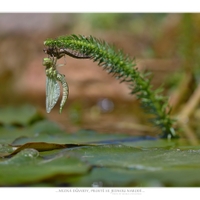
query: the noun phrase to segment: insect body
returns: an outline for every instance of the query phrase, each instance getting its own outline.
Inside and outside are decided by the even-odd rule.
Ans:
[[[60,94],[60,87],[58,81],[60,82],[63,88],[63,96],[60,105],[60,114],[61,112],[63,107],[68,97],[69,89],[68,90],[68,85],[65,79],[65,76],[57,72],[56,67],[56,59],[55,61],[52,59],[48,58],[44,58],[43,63],[44,66],[46,66],[46,109],[47,113],[51,113],[50,112],[57,102],[59,98]]]
[[[62,111],[62,109],[68,97],[69,92],[69,88],[67,83],[65,79],[65,76],[62,74],[60,74],[58,73],[56,78],[61,82],[63,89],[63,95],[60,105],[60,114]]]
[[[57,57],[55,58],[59,59],[64,56],[67,55],[68,55],[74,58],[83,59],[87,59],[92,57],[85,54],[79,52],[68,48],[64,48],[50,47],[46,48],[48,49],[44,49],[44,53],[45,53],[53,57]]]

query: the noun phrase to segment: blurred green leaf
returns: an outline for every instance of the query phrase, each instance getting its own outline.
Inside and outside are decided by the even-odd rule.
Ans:
[[[25,126],[30,124],[34,122],[42,119],[43,117],[37,110],[36,108],[30,105],[22,105],[24,106],[12,107],[14,106],[9,106],[0,108],[0,123],[4,125],[10,125]]]
[[[106,145],[100,146],[84,147],[76,149],[71,149],[71,152],[73,152],[73,155],[80,155],[81,159],[86,161],[93,165],[103,167],[114,167],[131,169],[135,170],[139,170],[143,169],[149,171],[155,171],[173,167],[183,166],[185,167],[196,166],[200,166],[200,159],[198,159],[200,155],[200,150],[194,150],[190,149],[191,150],[170,149],[153,147],[149,148],[144,147],[138,148],[126,146],[120,144],[118,145]],[[200,145],[199,148],[200,149]]]
[[[200,170],[197,168],[175,168],[165,169],[158,171],[148,171],[143,169],[139,170],[133,170],[117,168],[107,168],[101,167],[103,168],[94,168],[88,176],[84,176],[76,182],[72,182],[72,187],[83,187],[81,186],[88,187],[167,187],[165,186],[172,187],[194,187],[200,185]]]
[[[122,186],[195,186],[200,185],[200,158],[199,160],[200,152],[200,145],[197,150],[188,149],[190,150],[171,149],[161,148],[136,148],[119,145],[104,145],[106,146],[88,147],[84,147],[80,149],[72,149],[73,155],[79,155],[81,159],[95,167],[91,173],[87,176],[84,176],[80,181],[73,184],[73,186],[83,186],[88,187],[96,184],[102,186],[109,186],[113,187]]]
[[[192,146],[188,144],[188,141],[182,139],[170,140],[158,139],[146,136],[132,136],[124,134],[98,133],[91,130],[81,130],[72,134],[68,134],[57,124],[47,120],[43,120],[30,124],[30,120],[22,119],[17,121],[24,125],[23,127],[15,126],[0,126],[0,186],[55,186],[92,187],[103,186],[107,187],[152,186],[176,186],[180,187],[185,186],[200,186],[200,145]],[[19,113],[26,113],[26,116],[30,119],[34,112],[29,116],[26,111],[19,111]],[[3,124],[12,124],[14,120],[7,120]],[[11,158],[4,158],[1,156],[12,154]],[[85,143],[89,146],[80,146]]]
[[[53,159],[48,160],[48,159],[44,160],[39,157],[37,151],[32,149],[25,149],[15,156],[0,163],[0,186],[7,186],[27,184],[50,180],[54,181],[58,177],[62,178],[70,176],[75,176],[87,173],[89,169],[88,165],[85,164],[76,158],[71,158],[63,156],[64,157],[57,157]]]

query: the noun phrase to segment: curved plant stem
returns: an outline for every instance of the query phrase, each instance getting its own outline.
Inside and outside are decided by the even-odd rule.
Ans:
[[[71,35],[67,36],[62,36],[55,39],[47,39],[43,44],[48,47],[44,51],[50,56],[59,58],[64,56],[65,49],[68,50],[70,49],[75,55],[79,54],[84,57],[87,57],[91,59],[95,62],[110,74],[110,73],[114,75],[116,79],[118,79],[122,82],[127,82],[130,84],[131,94],[136,94],[137,98],[141,100],[141,105],[145,111],[153,116],[150,120],[153,124],[161,129],[161,136],[165,138],[173,138],[177,137],[173,125],[174,121],[170,118],[168,104],[166,97],[161,95],[162,89],[152,90],[152,87],[148,78],[149,73],[142,73],[137,70],[136,65],[133,59],[126,55],[120,50],[116,50],[113,46],[108,45],[105,41],[98,40],[92,36],[87,37],[79,35]]]

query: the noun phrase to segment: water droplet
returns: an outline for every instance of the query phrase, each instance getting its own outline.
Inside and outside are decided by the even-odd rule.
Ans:
[[[200,153],[200,150],[189,149],[188,152],[191,153]]]
[[[132,165],[128,166],[128,169],[142,170],[153,171],[157,171],[163,169],[161,167],[157,167],[147,166],[136,164],[134,165]]]
[[[0,163],[1,164],[13,164],[18,165],[27,164],[31,163],[35,161],[35,157],[36,159],[39,155],[39,152],[37,150],[33,149],[29,148],[31,149],[25,149],[21,151],[15,155],[11,158]]]
[[[94,182],[92,183],[92,187],[102,187],[103,185],[104,184],[100,181],[96,182]]]
[[[37,132],[34,134],[34,137],[38,137],[40,134],[41,133]]]
[[[7,144],[0,144],[0,153],[11,153],[13,151],[13,147],[11,145]]]
[[[29,157],[30,158],[35,158],[39,156],[39,152],[37,150],[33,149],[29,148],[31,149],[25,149],[20,152],[19,151],[19,155],[20,155],[27,158]]]

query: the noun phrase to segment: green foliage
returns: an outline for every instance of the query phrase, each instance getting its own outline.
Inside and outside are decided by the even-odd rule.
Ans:
[[[183,69],[186,73],[190,73],[195,77],[195,81],[199,82],[200,73],[199,66],[200,61],[199,54],[200,50],[199,43],[199,38],[200,30],[198,27],[198,14],[196,14],[186,13],[182,15],[182,17],[179,29],[179,34],[178,51],[179,55],[182,60],[183,64]]]
[[[7,126],[17,125],[19,126],[23,126],[34,123],[36,121],[40,120],[44,118],[41,113],[39,113],[35,107],[28,105],[22,105],[24,106],[12,107],[14,106],[4,107],[0,108],[0,125],[3,124]]]
[[[117,50],[114,46],[109,45],[104,41],[99,40],[91,36],[89,37],[73,35],[67,36],[62,36],[55,39],[47,39],[44,43],[47,47],[46,51],[50,56],[60,58],[62,55],[61,50],[66,49],[70,49],[81,54],[89,57],[100,66],[110,74],[113,74],[115,78],[120,80],[122,82],[129,82],[131,90],[131,94],[135,94],[141,102],[141,105],[148,114],[155,115],[150,120],[154,125],[160,128],[162,133],[162,137],[167,138],[174,138],[177,136],[173,127],[173,121],[170,117],[169,109],[166,97],[162,96],[160,88],[156,90],[151,90],[152,87],[148,78],[148,74],[143,74],[137,70],[135,62],[129,56],[124,54],[121,50]]]
[[[49,160],[45,160],[38,158],[39,152],[33,149],[25,149],[15,156],[7,160],[0,162],[0,186],[10,186],[14,185],[35,183],[39,180],[43,180],[45,183],[45,180],[58,176],[62,174],[63,178],[69,178],[73,173],[74,177],[79,175],[84,174],[89,170],[88,166],[76,158],[60,157],[55,158],[51,161]]]
[[[195,146],[188,145],[187,141],[178,139],[172,140],[157,139],[149,137],[136,137],[124,134],[105,134],[87,130],[81,130],[72,134],[67,134],[57,125],[47,120],[36,121],[32,124],[26,123],[25,117],[18,123],[26,126],[21,127],[17,126],[8,127],[8,120],[2,121],[2,127],[0,127],[0,187],[23,186],[48,186],[91,187],[98,186],[109,187],[148,186],[176,186],[183,187],[200,186],[199,174],[200,175],[199,145]],[[44,142],[55,145],[70,144],[81,144],[78,146],[54,150],[50,147],[45,146]],[[27,116],[27,111],[31,108],[26,106],[18,110],[23,116]],[[13,149],[20,145],[18,153],[10,157],[2,157],[1,155],[9,154],[17,150]],[[9,109],[2,110],[7,117],[12,119],[12,115]],[[36,147],[39,142],[46,151],[42,152]],[[35,113],[32,113],[29,118],[35,117]],[[87,146],[79,146],[87,142]],[[11,124],[13,120],[9,120]],[[28,146],[31,142],[31,146]]]
[[[112,30],[114,29],[119,30],[119,26],[122,28],[130,28],[126,26],[131,23],[131,22],[133,18],[133,13],[84,13],[79,16],[82,19],[81,22],[85,22],[93,29],[104,30]]]

